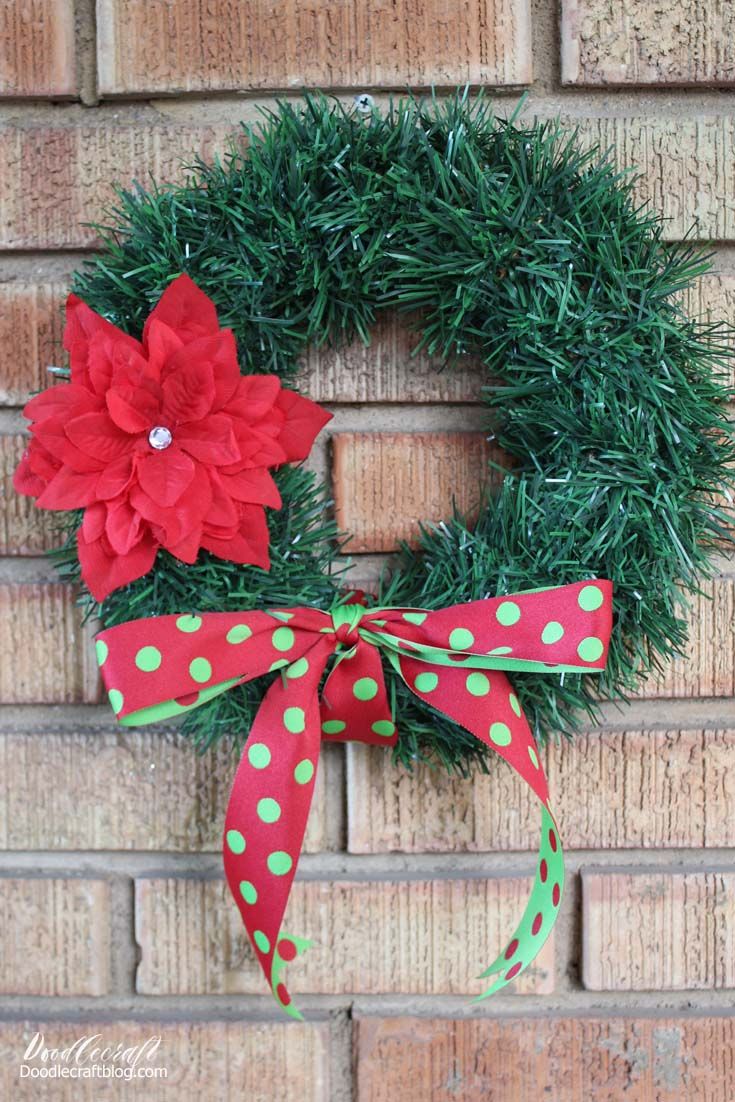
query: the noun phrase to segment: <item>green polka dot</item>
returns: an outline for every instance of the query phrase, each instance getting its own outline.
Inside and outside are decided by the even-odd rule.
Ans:
[[[322,723],[322,731],[326,734],[337,734],[342,732],[346,727],[346,722],[339,720],[327,720]]]
[[[162,659],[161,652],[155,646],[145,646],[139,649],[135,657],[135,663],[138,669],[144,672],[154,672],[160,667]]]
[[[528,749],[528,753],[531,763],[534,768],[538,769],[539,765],[538,757],[534,748],[529,745]]]
[[[239,886],[239,890],[245,902],[252,905],[257,902],[258,894],[257,890],[253,884],[249,881],[245,880],[240,882]]]
[[[295,734],[300,734],[305,730],[306,722],[305,711],[299,707],[288,707],[283,714],[283,719],[284,725],[289,732]]]
[[[262,822],[267,823],[273,823],[279,820],[281,815],[281,808],[279,804],[275,799],[269,798],[263,798],[257,802],[257,813]]]
[[[251,765],[257,769],[264,769],[271,763],[271,753],[269,749],[265,744],[256,742],[248,747],[248,759]]]
[[[514,693],[510,693],[508,698],[510,706],[516,716],[521,717],[521,707],[517,697]]]
[[[270,942],[266,934],[260,930],[256,930],[253,935],[254,942],[258,950],[264,954],[268,953],[270,949]]]
[[[308,660],[302,657],[290,665],[286,671],[286,676],[290,679],[297,679],[302,677],[308,672],[309,666]]]
[[[512,653],[512,647],[508,646],[499,646],[495,648],[488,652],[489,655],[506,655]]]
[[[422,612],[407,612],[403,614],[403,619],[408,622],[417,625],[421,625],[426,619],[428,613]]]
[[[226,633],[226,641],[231,644],[239,644],[249,639],[253,635],[251,628],[245,624],[236,624]]]
[[[521,611],[518,605],[512,601],[503,601],[498,607],[496,611],[496,618],[502,626],[511,626],[517,623],[521,615]]]
[[[185,633],[192,633],[198,631],[202,624],[202,620],[199,616],[188,614],[177,617],[176,623],[176,627],[181,631]]]
[[[286,622],[293,618],[294,614],[289,612],[275,611],[270,611],[269,614],[272,617],[281,621]]]
[[[294,778],[297,784],[303,785],[309,783],[313,776],[314,772],[314,764],[308,759],[304,759],[298,763],[294,770]]]
[[[372,723],[371,730],[380,737],[391,737],[395,732],[396,728],[393,722],[386,720],[380,720]]]
[[[206,658],[200,657],[193,659],[189,666],[189,672],[192,679],[201,684],[207,682],[212,676],[212,668],[210,663]]]
[[[577,649],[577,653],[582,660],[586,662],[595,662],[601,657],[604,651],[604,646],[601,640],[597,637],[591,636],[582,640]]]
[[[473,696],[480,697],[487,695],[490,691],[490,682],[488,678],[485,674],[478,672],[470,673],[465,682],[467,691]]]
[[[289,627],[282,627],[275,630],[272,635],[272,644],[275,649],[284,652],[289,650],[293,647],[295,640],[294,632]]]
[[[287,658],[277,660],[271,664],[269,668],[269,672],[281,669],[289,664]]]
[[[475,640],[472,632],[464,628],[457,628],[452,630],[449,636],[449,644],[452,649],[461,651],[469,649],[473,645]]]
[[[121,712],[124,704],[124,698],[122,693],[116,689],[111,689],[108,693],[108,699],[113,710],[116,715]]]
[[[274,851],[267,857],[267,867],[272,874],[280,876],[285,875],[291,870],[293,863],[292,859],[289,854],[283,851]]]
[[[246,843],[242,833],[235,829],[229,829],[226,834],[226,842],[231,852],[237,855],[242,854],[246,848]]]
[[[368,701],[373,699],[378,693],[378,684],[373,678],[365,677],[357,680],[353,686],[353,693],[356,698],[361,701]]]
[[[424,693],[432,692],[438,686],[438,674],[431,672],[422,672],[417,675],[414,683],[417,690]]]
[[[602,606],[604,599],[604,595],[598,586],[592,585],[587,585],[580,590],[578,597],[578,605],[585,611],[591,612],[597,610]]]
[[[489,732],[489,736],[492,742],[499,746],[503,747],[507,746],[511,743],[512,739],[510,728],[505,724],[501,722],[496,722],[491,725]]]
[[[107,659],[109,651],[107,644],[102,640],[97,640],[95,644],[96,656],[98,664],[101,667]]]
[[[541,639],[544,644],[553,644],[561,640],[564,635],[564,628],[558,621],[549,621],[545,626],[542,632]]]

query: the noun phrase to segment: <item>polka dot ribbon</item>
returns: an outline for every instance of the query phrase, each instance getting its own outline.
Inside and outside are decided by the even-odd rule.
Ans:
[[[140,725],[183,714],[232,687],[275,670],[279,672],[262,700],[235,777],[226,816],[223,848],[225,873],[260,965],[280,1006],[293,1017],[300,1017],[281,978],[284,967],[309,946],[309,942],[280,930],[307,823],[322,738],[390,746],[398,737],[383,677],[382,659],[388,660],[414,694],[497,752],[528,784],[541,803],[542,835],[534,885],[523,916],[507,945],[482,976],[497,976],[481,999],[505,986],[532,962],[550,933],[558,914],[563,884],[563,858],[544,773],[534,739],[507,674],[529,672],[598,672],[605,667],[611,625],[612,587],[609,581],[596,580],[457,605],[436,611],[410,608],[372,608],[349,602],[326,612],[308,607],[289,610],[171,615],[132,621],[101,632],[96,641],[98,658],[112,707],[123,725]]]

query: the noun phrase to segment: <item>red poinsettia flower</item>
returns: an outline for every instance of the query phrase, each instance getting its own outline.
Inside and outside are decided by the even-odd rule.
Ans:
[[[149,571],[161,547],[185,562],[193,564],[201,547],[226,560],[269,568],[269,539],[264,507],[279,508],[282,501],[268,469],[307,457],[316,436],[331,415],[313,402],[281,387],[278,377],[240,374],[233,331],[219,327],[214,303],[184,274],[170,284],[146,322],[141,342],[131,338],[71,294],[68,300],[64,344],[70,354],[71,382],[54,385],[28,402],[24,414],[33,422],[31,443],[16,471],[14,482],[17,491],[37,498],[38,507],[55,510],[86,509],[77,542],[83,578],[97,600]]]

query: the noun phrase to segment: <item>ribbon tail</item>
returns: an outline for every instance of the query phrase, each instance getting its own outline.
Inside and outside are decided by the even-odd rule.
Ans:
[[[472,1002],[480,1002],[505,986],[524,970],[538,954],[551,933],[555,923],[564,885],[564,872],[563,857],[555,821],[545,805],[542,809],[542,822],[541,843],[533,888],[522,917],[505,949],[487,969],[481,973],[479,978],[486,978],[497,973],[501,973],[488,990],[475,998]],[[556,850],[552,849],[551,837],[555,838]]]
[[[454,667],[439,667],[411,658],[390,656],[390,660],[414,694],[464,728],[504,758],[532,789],[541,804],[541,838],[539,856],[533,887],[521,919],[502,952],[480,976],[484,978],[500,973],[491,987],[473,1001],[480,1001],[504,987],[525,970],[534,960],[554,927],[558,914],[564,880],[563,857],[557,828],[549,803],[548,785],[532,734],[508,679],[503,672],[490,670],[476,671]]]
[[[293,1018],[302,1018],[281,978],[285,966],[307,949],[310,941],[280,931],[297,866],[312,799],[321,741],[318,688],[331,648],[327,640],[319,641],[298,663],[286,670],[269,688],[258,711],[234,779],[225,819],[223,858],[226,876],[259,964],[280,1007]]]

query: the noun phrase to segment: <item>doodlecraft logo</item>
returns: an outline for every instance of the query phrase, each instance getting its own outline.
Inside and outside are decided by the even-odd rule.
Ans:
[[[130,1045],[118,1040],[108,1041],[100,1034],[83,1034],[64,1047],[56,1047],[47,1043],[44,1034],[36,1032],[23,1054],[19,1069],[19,1078],[34,1080],[61,1079],[103,1079],[107,1080],[166,1079],[168,1074],[167,1068],[157,1063],[161,1041],[161,1036],[152,1036],[137,1044]]]

